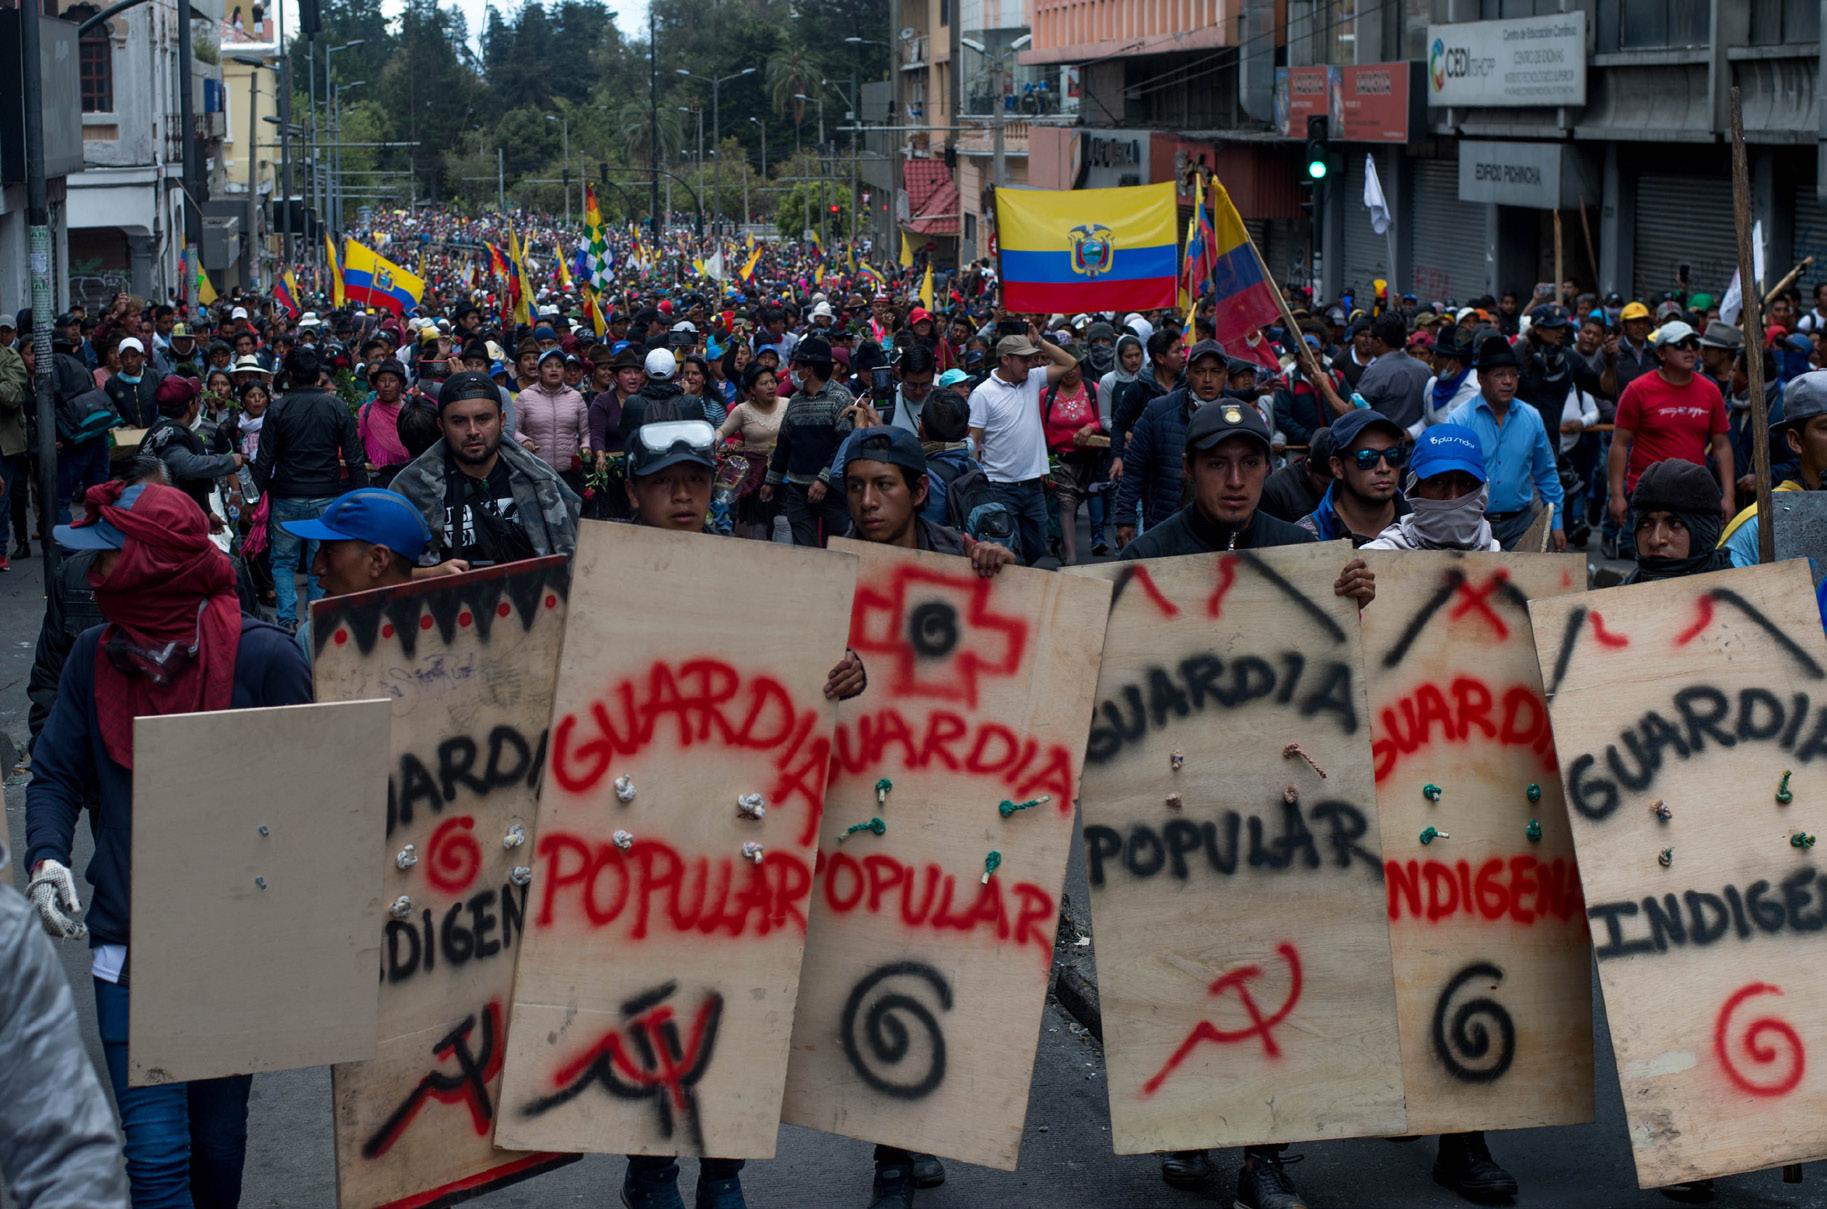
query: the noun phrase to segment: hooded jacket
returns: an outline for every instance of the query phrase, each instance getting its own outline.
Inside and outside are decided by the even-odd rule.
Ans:
[[[571,554],[575,549],[581,501],[551,467],[510,440],[501,441],[497,455],[509,467],[511,490],[517,506],[518,521],[526,530],[536,555]],[[408,498],[423,513],[433,537],[427,552],[448,558],[450,547],[446,530],[449,475],[464,473],[454,466],[442,438],[399,472],[390,487]]]

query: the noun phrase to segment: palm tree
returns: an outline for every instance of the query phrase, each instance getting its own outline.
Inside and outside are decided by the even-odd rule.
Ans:
[[[628,100],[616,112],[616,126],[620,133],[620,148],[624,161],[630,164],[647,165],[649,156],[649,106],[647,100]],[[658,138],[660,154],[663,160],[676,157],[683,144],[683,119],[675,107],[663,106],[658,111]]]
[[[818,68],[802,48],[791,48],[778,54],[768,61],[765,73],[767,85],[775,112],[784,116],[790,111],[795,126],[803,123],[805,102],[796,98],[815,86],[818,78]]]

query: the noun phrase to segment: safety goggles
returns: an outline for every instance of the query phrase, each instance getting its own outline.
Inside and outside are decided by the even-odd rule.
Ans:
[[[636,438],[646,462],[676,452],[685,452],[709,458],[714,449],[716,441],[716,430],[705,420],[676,420],[645,424],[636,430]]]
[[[1379,460],[1386,462],[1392,469],[1399,469],[1405,465],[1408,459],[1407,446],[1397,445],[1386,449],[1360,449],[1349,454],[1360,471],[1368,472],[1374,468]]]

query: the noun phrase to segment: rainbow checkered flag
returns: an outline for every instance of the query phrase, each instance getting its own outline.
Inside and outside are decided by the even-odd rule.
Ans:
[[[588,263],[588,274],[591,287],[599,292],[610,284],[613,263],[593,185],[586,184],[586,207],[584,219],[586,244],[584,250]]]

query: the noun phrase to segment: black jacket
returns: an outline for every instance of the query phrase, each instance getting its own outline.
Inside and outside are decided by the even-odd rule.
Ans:
[[[55,701],[63,667],[78,636],[85,630],[106,623],[94,600],[94,592],[87,579],[89,569],[97,555],[93,551],[65,552],[53,589],[60,606],[61,626],[53,626],[51,612],[46,609],[28,680],[28,751],[39,735]]]
[[[156,392],[164,376],[154,371],[148,363],[138,383],[128,383],[118,374],[110,376],[103,388],[126,427],[150,428],[159,421],[160,415],[156,403]]]
[[[1239,531],[1208,521],[1195,504],[1189,504],[1163,522],[1151,528],[1126,546],[1117,557],[1123,560],[1218,552],[1230,549],[1249,549],[1310,543],[1316,540],[1312,534],[1299,526],[1278,520],[1259,509]]]
[[[322,390],[299,390],[290,392],[271,403],[263,425],[259,449],[253,472],[257,487],[277,497],[332,497],[369,484],[364,452],[354,417],[338,396]]]
[[[174,485],[192,498],[207,516],[211,513],[209,497],[216,480],[233,474],[236,468],[232,454],[211,454],[201,436],[178,420],[161,416],[144,438],[142,448],[156,455],[165,465]]]
[[[624,449],[628,440],[645,421],[647,410],[653,403],[682,398],[682,390],[673,380],[647,382],[642,389],[623,403],[617,429]]]

